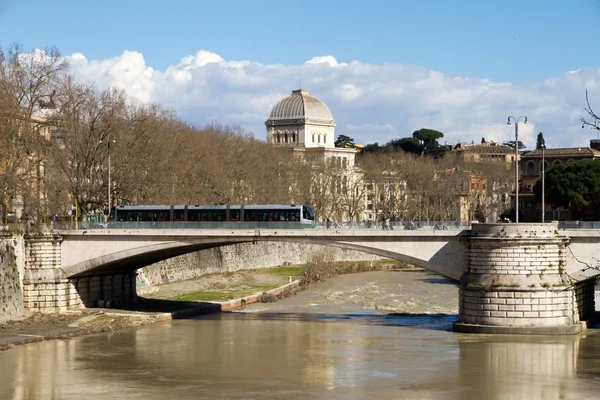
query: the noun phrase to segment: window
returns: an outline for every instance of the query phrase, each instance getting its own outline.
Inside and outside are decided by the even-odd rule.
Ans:
[[[535,172],[535,164],[533,161],[529,161],[527,162],[526,173],[528,175],[533,175]]]

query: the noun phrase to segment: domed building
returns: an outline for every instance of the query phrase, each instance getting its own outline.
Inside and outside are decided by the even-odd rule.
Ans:
[[[265,123],[267,127],[267,142],[278,146],[299,147],[309,148],[318,147],[334,148],[335,121],[330,110],[322,101],[308,94],[307,90],[292,90],[292,94],[284,98],[273,106]]]
[[[323,175],[321,181],[326,190],[322,192],[326,196],[346,194],[358,185],[357,172],[355,168],[355,161],[356,149],[335,147],[335,131],[336,123],[330,110],[324,102],[309,94],[306,90],[299,89],[292,91],[291,95],[284,97],[273,106],[265,123],[267,131],[267,143],[288,152],[293,156],[301,157],[308,163],[316,167],[319,160],[329,167]],[[348,217],[341,214],[340,209],[334,210],[326,206],[325,209],[315,210],[323,222],[327,219],[333,220],[346,221]],[[349,196],[338,196],[344,198]]]

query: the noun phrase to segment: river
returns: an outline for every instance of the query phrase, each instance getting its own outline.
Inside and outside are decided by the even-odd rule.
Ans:
[[[600,391],[600,334],[594,328],[578,336],[475,335],[454,333],[451,329],[457,310],[457,288],[448,280],[424,271],[381,271],[342,276],[317,285],[290,298],[273,303],[251,305],[241,311],[210,315],[187,320],[177,320],[110,333],[57,341],[48,341],[17,347],[0,353],[0,399],[145,399],[559,399],[595,399]]]

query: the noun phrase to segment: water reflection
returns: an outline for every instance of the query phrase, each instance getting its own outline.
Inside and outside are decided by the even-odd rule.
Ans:
[[[213,399],[330,399],[334,398],[421,399],[578,399],[596,396],[600,381],[600,336],[595,329],[582,336],[520,336],[456,334],[451,331],[454,315],[416,314],[389,315],[371,310],[346,312],[349,306],[332,304],[319,308],[328,312],[308,313],[304,298],[297,296],[278,306],[285,310],[248,314],[228,313],[191,320],[180,320],[113,333],[22,346],[0,353],[0,399],[80,399],[96,395],[103,399]],[[404,284],[412,288],[411,281]]]

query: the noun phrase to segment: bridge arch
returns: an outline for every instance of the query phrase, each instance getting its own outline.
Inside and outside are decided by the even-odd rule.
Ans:
[[[394,235],[385,234],[353,235],[336,234],[336,231],[308,235],[296,232],[276,232],[254,231],[250,234],[238,234],[223,236],[192,236],[188,234],[166,236],[160,235],[147,235],[116,238],[112,235],[112,241],[106,241],[106,235],[64,235],[62,244],[63,262],[62,268],[66,276],[70,278],[129,272],[169,258],[212,248],[236,244],[274,241],[329,246],[362,252],[409,263],[443,275],[452,279],[459,280],[464,271],[466,247],[464,241],[457,235]]]

